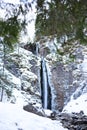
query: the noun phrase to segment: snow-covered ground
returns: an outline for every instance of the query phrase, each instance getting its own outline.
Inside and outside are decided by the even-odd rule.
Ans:
[[[87,114],[87,93],[86,93],[82,95],[75,100],[73,99],[64,107],[63,112],[72,113],[73,112],[80,113],[78,112],[83,111],[86,116]]]
[[[22,109],[15,104],[4,103],[0,103],[0,130],[68,130],[64,128],[63,129],[62,124],[58,121],[52,120],[45,117],[41,117],[37,115],[27,112]]]

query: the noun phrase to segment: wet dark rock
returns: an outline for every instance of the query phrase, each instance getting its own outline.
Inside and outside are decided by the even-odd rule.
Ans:
[[[40,116],[44,116],[44,112],[42,110],[40,111],[34,106],[32,105],[34,104],[29,103],[31,104],[29,104],[25,106],[23,106],[23,109],[28,112],[30,112],[36,114]]]
[[[83,111],[80,111],[80,113],[74,113],[70,114],[66,113],[59,113],[61,114],[56,116],[56,117],[59,121],[60,120],[64,127],[69,129],[70,130],[87,130],[87,116],[84,115]]]
[[[51,113],[50,117],[52,120],[56,120],[56,112],[55,111]]]
[[[34,54],[36,54],[36,44],[32,43],[28,44],[27,43],[24,47],[24,49],[25,49],[32,52]]]
[[[18,130],[24,130],[22,128],[18,128]]]

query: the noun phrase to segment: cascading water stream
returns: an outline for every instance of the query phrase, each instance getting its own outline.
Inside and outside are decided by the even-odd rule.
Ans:
[[[38,42],[36,45],[36,54],[38,57],[39,51],[40,46]]]
[[[50,88],[48,80],[48,76],[47,72],[46,63],[44,59],[45,58],[42,58],[41,63],[41,90],[42,100],[42,104],[43,108],[47,109],[51,109],[51,99]]]

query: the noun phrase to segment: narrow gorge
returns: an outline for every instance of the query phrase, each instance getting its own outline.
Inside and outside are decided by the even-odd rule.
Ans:
[[[64,55],[60,55],[57,51],[54,43],[55,42],[46,40],[48,41],[42,41],[38,43],[27,44],[25,45],[20,45],[18,54],[17,48],[12,52],[6,54],[5,61],[4,77],[2,76],[3,68],[3,60],[1,57],[0,70],[0,76],[1,76],[0,80],[1,86],[4,86],[3,91],[3,95],[2,102],[10,102],[16,104],[20,104],[20,103],[24,106],[23,109],[27,111],[32,112],[41,116],[46,116],[44,112],[45,112],[46,109],[51,110],[51,111],[56,113],[56,115],[55,119],[57,119],[61,116],[60,120],[62,121],[62,119],[66,120],[65,118],[68,118],[68,116],[66,117],[60,112],[66,112],[66,109],[64,109],[67,104],[71,99],[75,100],[79,98],[82,94],[86,93],[87,88],[86,81],[86,73],[87,53],[87,49],[83,46],[76,43],[73,43],[72,47],[68,45],[69,52],[70,51],[72,51],[72,54],[75,58],[71,60],[66,52],[66,48],[60,46],[59,50],[63,53],[64,53]],[[2,55],[3,54],[3,50],[2,45],[0,49]],[[0,91],[2,98],[2,88]]]

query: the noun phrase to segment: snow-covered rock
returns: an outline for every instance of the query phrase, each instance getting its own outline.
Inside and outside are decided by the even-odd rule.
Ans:
[[[0,58],[1,61],[0,66],[0,74],[1,90],[0,95],[3,97],[2,100],[4,102],[8,101],[14,103],[18,103],[18,101],[20,105],[20,101],[22,106],[26,103],[24,102],[28,103],[32,102],[35,103],[41,107],[41,98],[39,85],[38,78],[38,69],[35,72],[34,69],[39,67],[40,63],[39,57],[38,59],[37,56],[36,56],[31,52],[20,47],[19,48],[15,47],[13,52],[10,52],[6,54],[5,59],[5,63],[4,72],[3,69],[3,61],[2,59],[3,57]],[[11,96],[7,97],[9,93],[11,94],[9,95]],[[2,95],[2,90],[4,91]],[[33,69],[32,67],[33,65],[34,67]],[[5,96],[6,94],[7,92],[7,96]],[[3,51],[2,52],[3,54]]]
[[[79,83],[78,81],[78,86],[79,86],[73,94],[72,94],[70,102],[68,102],[68,104],[64,107],[63,112],[70,113],[75,112],[79,113],[77,112],[83,111],[86,116],[87,114],[87,109],[86,111],[87,105],[87,51],[86,53],[87,49],[86,47],[83,47],[83,53],[84,57],[83,61],[79,64],[78,63],[78,68],[80,76],[81,77]]]

